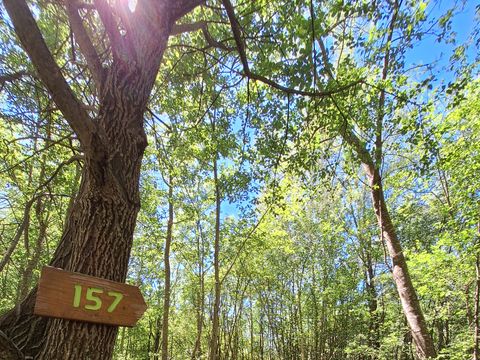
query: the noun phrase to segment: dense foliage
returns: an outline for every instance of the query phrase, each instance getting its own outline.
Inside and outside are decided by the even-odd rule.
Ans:
[[[371,188],[361,166],[368,157],[380,168],[386,200],[439,359],[462,360],[478,356],[480,269],[480,105],[478,8],[471,3],[399,1],[256,1],[234,2],[249,66],[246,70],[222,2],[211,1],[180,20],[184,24],[204,21],[203,27],[171,36],[145,118],[148,143],[141,174],[141,204],[130,262],[128,282],[140,286],[150,308],[136,327],[120,329],[115,350],[115,359],[160,359],[165,286],[164,257],[170,207],[173,211],[170,254],[171,281],[168,335],[169,359],[206,359],[210,353],[216,286],[220,291],[218,347],[221,359],[378,359],[416,359],[415,349],[391,274],[392,265],[370,196]],[[36,283],[41,268],[53,256],[80,181],[83,157],[77,141],[17,43],[8,16],[0,9],[0,313],[14,307]],[[31,2],[42,33],[72,88],[94,113],[96,104],[95,92],[59,0]],[[100,50],[109,51],[95,15],[88,8],[82,13]]]

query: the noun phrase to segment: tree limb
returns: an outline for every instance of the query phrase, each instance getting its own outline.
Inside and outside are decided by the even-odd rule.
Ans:
[[[169,5],[168,5],[171,9],[173,18],[176,20],[180,18],[194,9],[198,6],[205,4],[206,0],[176,0],[172,1],[169,1]]]
[[[5,266],[9,261],[12,254],[17,246],[24,231],[27,225],[29,217],[30,210],[34,202],[40,197],[45,194],[41,194],[35,196],[27,202],[25,206],[23,215],[23,219],[15,234],[15,235],[11,242],[9,247],[7,248],[3,257],[0,261],[0,273]]]
[[[53,99],[78,137],[83,146],[88,149],[92,133],[95,131],[95,126],[82,104],[75,96],[67,83],[47,46],[39,29],[25,0],[3,0],[4,4],[14,26],[16,34],[32,62],[41,79],[51,93]]]
[[[229,0],[221,0],[224,6],[228,16],[236,45],[243,68],[244,75],[251,79],[257,80],[266,84],[287,94],[299,95],[313,97],[324,97],[344,91],[356,85],[362,81],[362,78],[353,82],[336,88],[331,90],[317,91],[307,91],[286,87],[264,76],[254,73],[250,70],[246,53],[246,47],[241,35],[240,25],[236,17],[233,6]]]
[[[95,83],[98,95],[100,92],[104,71],[100,59],[94,46],[83,24],[82,18],[80,17],[76,3],[71,0],[67,0],[66,3],[67,12],[69,19],[76,41],[79,46],[81,51],[84,56]]]
[[[203,34],[209,46],[225,50],[226,51],[232,51],[233,49],[214,39],[209,32],[207,27],[203,28],[205,29],[202,29]]]
[[[380,90],[378,110],[376,119],[375,140],[375,157],[376,165],[379,169],[382,162],[383,154],[383,136],[382,132],[383,126],[383,122],[385,115],[385,110],[386,92],[384,88]],[[391,44],[393,35],[395,28],[395,23],[398,15],[400,4],[397,0],[395,0],[394,5],[393,14],[389,26],[388,30],[388,34],[386,42],[386,47],[384,59],[383,63],[382,76],[382,81],[385,81],[387,78],[391,60],[392,53],[391,50]]]
[[[8,82],[12,82],[20,79],[27,74],[25,71],[20,71],[10,74],[6,74],[0,75],[0,91],[2,90],[4,85]]]
[[[210,47],[217,48],[227,51],[232,51],[233,49],[226,46],[213,38],[208,30],[207,21],[199,21],[199,22],[184,24],[174,24],[171,31],[170,36],[173,36],[188,32],[192,32],[196,31],[201,30],[207,43]]]
[[[109,3],[105,0],[94,0],[95,8],[96,8],[100,18],[108,35],[113,53],[117,58],[124,58],[126,54],[124,46],[124,41],[121,35],[116,21],[113,15],[113,11]]]
[[[205,29],[207,24],[206,21],[199,21],[199,22],[183,24],[174,24],[170,33],[171,36],[178,35],[183,33],[192,32]]]

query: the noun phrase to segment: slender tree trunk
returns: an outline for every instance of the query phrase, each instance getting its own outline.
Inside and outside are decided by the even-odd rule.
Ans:
[[[201,341],[203,332],[203,325],[204,315],[205,301],[204,278],[204,244],[202,230],[200,220],[197,220],[197,229],[198,233],[197,242],[197,250],[199,261],[198,265],[199,279],[199,294],[197,294],[196,308],[197,318],[197,334],[193,352],[192,353],[192,360],[202,357],[202,345]]]
[[[475,266],[476,272],[475,290],[474,309],[474,315],[473,319],[474,325],[474,343],[473,360],[479,360],[480,356],[479,350],[480,336],[480,321],[479,317],[480,309],[480,253],[476,253],[476,258]],[[479,219],[477,225],[477,235],[480,240],[480,200],[479,202]]]
[[[157,317],[155,324],[155,328],[154,341],[152,351],[154,360],[158,360],[159,358],[159,352],[161,341],[161,318]]]
[[[476,268],[476,280],[474,310],[474,343],[473,360],[479,360],[480,356],[479,351],[479,342],[480,334],[479,323],[480,289],[480,256],[478,253],[476,256],[475,270]]]
[[[123,327],[121,334],[120,351],[121,355],[122,353],[123,355],[124,351],[125,346],[124,348],[126,333],[126,327]]]
[[[380,327],[379,317],[377,311],[378,307],[377,294],[375,286],[375,276],[372,259],[371,252],[371,242],[369,239],[368,242],[365,257],[365,264],[366,287],[368,299],[368,305],[370,317],[369,324],[369,346],[376,350],[380,349],[380,344],[379,325]],[[378,356],[370,356],[371,359],[374,359]]]
[[[170,254],[170,250],[172,239],[172,232],[174,216],[173,199],[173,185],[172,183],[173,179],[172,175],[169,176],[168,205],[168,219],[166,239],[164,253],[165,281],[163,312],[162,335],[162,360],[168,360],[168,337],[169,333],[168,329],[169,323],[170,299],[171,285]]]
[[[44,204],[41,198],[38,198],[36,206],[36,217],[39,226],[38,233],[33,250],[33,254],[29,260],[22,275],[22,279],[20,289],[20,293],[19,298],[20,300],[26,297],[29,289],[31,285],[33,275],[33,271],[38,265],[41,255],[43,244],[46,240],[47,224],[45,218],[44,220],[42,212],[44,208]]]
[[[220,296],[221,292],[220,275],[219,254],[220,256],[220,205],[221,207],[220,189],[217,164],[218,160],[218,155],[216,153],[213,166],[215,193],[215,201],[216,205],[215,212],[215,228],[214,251],[214,275],[215,279],[214,300],[212,330],[209,360],[219,360],[219,328]],[[214,124],[213,126],[213,132],[215,129]]]
[[[250,336],[250,352],[249,356],[250,360],[253,360],[255,355],[254,352],[255,347],[254,328],[253,306],[252,298],[250,298],[249,303],[249,314]]]
[[[314,263],[312,263],[311,271],[312,275],[311,295],[313,302],[312,306],[314,307],[313,312],[313,348],[312,350],[313,354],[313,358],[320,358],[319,345],[319,331],[320,333],[319,326],[319,313],[318,309],[319,303],[318,303],[316,294],[317,288],[316,274],[315,267]]]
[[[387,246],[393,265],[392,272],[404,313],[411,331],[413,340],[414,340],[419,358],[424,359],[436,357],[436,352],[432,338],[429,332],[411,279],[403,252],[388,211],[385,200],[382,183],[378,170],[372,164],[371,166],[365,165],[364,167],[369,178],[373,206],[381,232]]]

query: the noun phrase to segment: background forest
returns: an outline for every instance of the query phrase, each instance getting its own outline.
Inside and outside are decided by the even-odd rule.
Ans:
[[[480,239],[480,84],[479,74],[480,6],[474,1],[347,1],[337,0],[315,1],[209,1],[178,20],[173,29],[143,119],[148,142],[140,173],[141,208],[137,219],[126,282],[140,286],[149,308],[135,328],[119,328],[113,359],[408,360],[422,358],[417,352],[393,275],[392,250],[404,256],[437,358],[454,360],[479,359]],[[19,43],[7,12],[0,6],[0,315],[17,306],[37,283],[41,267],[52,259],[75,203],[84,164],[84,154],[78,140]],[[28,2],[42,35],[68,83],[91,116],[96,116],[99,99],[69,11],[72,1],[40,0]],[[102,62],[109,64],[112,49],[91,1],[75,4]],[[137,1],[122,2],[133,12]],[[395,251],[395,238],[402,246]]]

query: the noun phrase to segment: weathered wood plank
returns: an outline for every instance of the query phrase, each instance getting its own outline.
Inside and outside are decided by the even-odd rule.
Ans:
[[[138,287],[130,285],[63,270],[46,266],[42,270],[33,314],[37,315],[121,326],[134,326],[143,314],[147,307]]]

